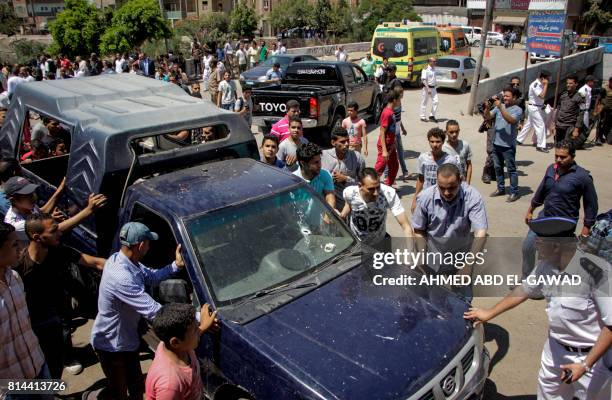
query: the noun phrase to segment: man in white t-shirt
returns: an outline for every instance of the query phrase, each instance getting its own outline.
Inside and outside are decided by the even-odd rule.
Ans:
[[[11,97],[14,92],[16,87],[20,84],[25,83],[27,82],[25,78],[21,75],[23,74],[22,69],[24,67],[16,66],[15,66],[12,71],[12,75],[8,78],[7,83],[7,90],[9,97],[10,95]]]
[[[587,132],[589,131],[589,113],[591,105],[592,99],[592,88],[595,83],[595,78],[591,75],[587,75],[585,79],[585,84],[577,92],[585,99],[584,106],[585,111],[583,117],[584,127]]]
[[[246,50],[244,48],[244,43],[240,43],[239,46],[238,50],[236,52],[235,57],[238,63],[239,70],[239,74],[245,72],[247,68],[248,62]]]
[[[348,53],[344,50],[344,46],[340,45],[338,49],[339,50],[336,50],[335,54],[337,61],[342,62],[347,62],[348,60]]]
[[[350,186],[344,189],[343,196],[345,204],[340,216],[348,219],[349,225],[354,234],[363,242],[373,246],[379,244],[387,236],[386,229],[386,221],[387,211],[390,210],[401,227],[405,237],[413,237],[413,231],[396,191],[391,187],[381,183],[377,172],[372,168],[366,168],[359,174],[359,182],[357,186]]]

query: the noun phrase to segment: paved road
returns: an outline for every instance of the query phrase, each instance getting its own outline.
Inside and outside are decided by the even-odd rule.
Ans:
[[[541,350],[546,336],[547,326],[543,301],[529,301],[519,308],[499,317],[486,327],[487,346],[494,360],[487,388],[485,399],[490,400],[512,399],[519,400],[535,399],[537,376]],[[488,194],[495,189],[493,185],[485,185],[479,179],[485,157],[485,137],[477,131],[481,118],[467,116],[466,110],[469,94],[463,95],[449,91],[440,91],[439,119],[457,119],[461,126],[461,137],[469,142],[474,152],[474,171],[472,184],[485,196],[490,227],[489,232],[493,238],[522,238],[528,230],[522,221],[532,193],[539,182],[547,165],[553,161],[553,154],[537,153],[533,147],[519,147],[517,154],[519,169],[519,183],[522,197],[516,202],[508,205],[503,198],[489,198]],[[437,124],[421,122],[419,118],[420,89],[407,89],[404,95],[402,120],[409,133],[403,137],[406,161],[411,173],[416,170],[416,158],[421,151],[429,151],[425,133]],[[607,182],[609,178],[609,167],[612,163],[612,146],[590,148],[578,152],[576,160],[581,165],[591,171],[598,190],[600,210],[612,209],[612,190]],[[524,53],[520,49],[508,50],[493,46],[485,65],[489,66],[492,75],[522,67]],[[78,377],[63,376],[69,381],[70,393],[77,393],[93,385],[99,385],[102,373],[91,352],[82,350],[89,367]],[[399,182],[398,187],[404,206],[408,209],[412,200],[415,181]],[[87,346],[90,327],[90,323],[78,329],[74,337],[75,347]],[[368,144],[370,149],[375,150],[379,130],[374,126],[369,126]],[[496,298],[476,298],[473,303],[479,307],[495,304]],[[402,234],[395,221],[389,220],[387,229],[394,236]],[[374,165],[376,151],[371,151],[367,159],[368,165]],[[149,356],[143,354],[143,371],[150,365]],[[609,71],[611,58],[606,56],[606,67]],[[516,253],[516,262],[520,262],[520,252]],[[444,127],[444,121],[437,126]]]

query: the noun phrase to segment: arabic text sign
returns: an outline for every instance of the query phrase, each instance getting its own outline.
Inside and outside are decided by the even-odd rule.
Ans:
[[[547,55],[560,56],[563,31],[565,19],[565,14],[562,12],[531,12],[529,16],[527,43],[528,51],[543,55]]]

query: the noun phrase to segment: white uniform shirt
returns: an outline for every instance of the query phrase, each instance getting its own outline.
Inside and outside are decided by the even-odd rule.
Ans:
[[[343,50],[341,51],[337,49],[335,53],[337,61],[342,62],[346,62],[348,59],[348,54]]]
[[[612,270],[611,265],[601,258],[577,249],[574,256],[564,271],[560,271],[549,263],[542,262],[534,270],[527,279],[523,281],[522,287],[530,297],[544,296],[547,302],[546,309],[548,317],[550,337],[564,345],[581,348],[590,347],[594,345],[604,325],[612,325]],[[560,275],[579,276],[581,280],[581,285],[572,286],[565,284],[547,284],[533,280],[537,278],[546,278]]]
[[[543,106],[545,100],[538,96],[543,92],[543,85],[538,78],[530,84],[528,92],[528,101],[529,105]]]
[[[375,202],[370,203],[366,203],[361,196],[358,186],[350,186],[344,189],[343,194],[344,201],[349,204],[351,211],[349,218],[349,225],[354,234],[363,242],[370,244],[375,244],[384,239],[386,231],[386,218],[388,208],[395,217],[405,212],[396,191],[391,187],[381,183],[379,196]]]
[[[584,125],[588,127],[589,125],[589,112],[588,112],[590,108],[592,96],[592,88],[589,86],[585,84],[579,89],[579,93],[585,100],[584,104],[582,106],[585,111],[583,118]]]
[[[434,68],[428,65],[427,68],[424,68],[421,73],[421,81],[425,81],[425,85],[432,87],[436,87],[437,84],[435,72]]]

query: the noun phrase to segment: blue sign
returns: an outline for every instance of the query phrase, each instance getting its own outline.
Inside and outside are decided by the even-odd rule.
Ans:
[[[527,33],[527,47],[529,52],[547,56],[560,56],[561,52],[561,46],[564,27],[566,17],[564,11],[539,11],[537,12],[530,12],[529,17]]]

